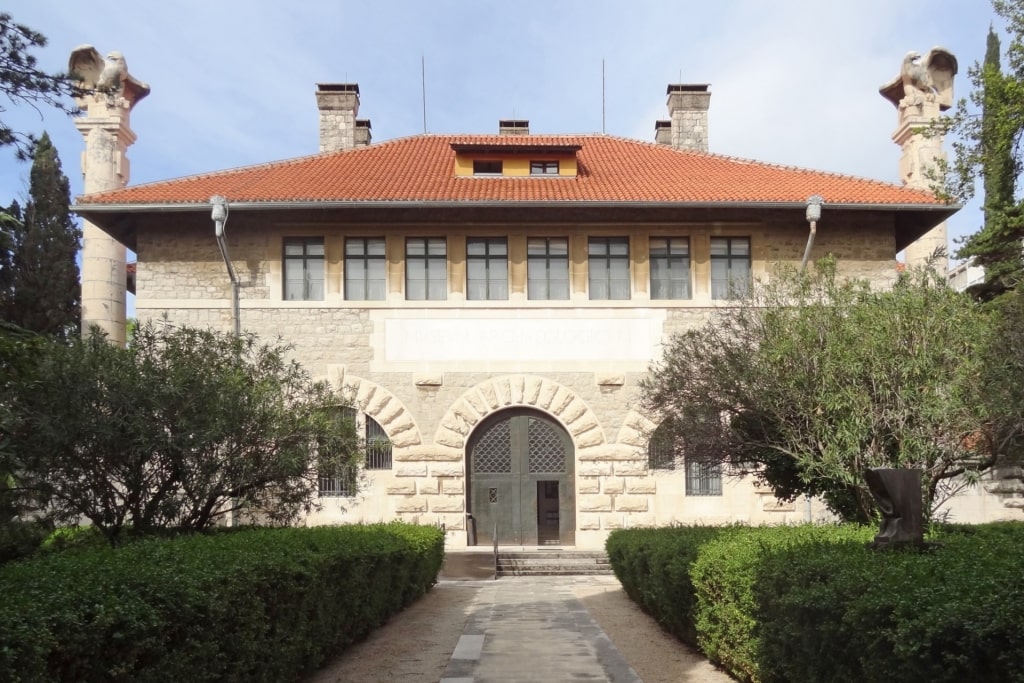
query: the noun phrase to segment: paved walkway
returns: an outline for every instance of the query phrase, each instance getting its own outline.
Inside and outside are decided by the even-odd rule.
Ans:
[[[574,581],[596,582],[606,577],[580,577],[576,579],[538,577],[495,581],[485,584],[477,594],[475,607],[456,646],[440,683],[566,683],[576,681],[611,683],[643,683],[572,591]]]

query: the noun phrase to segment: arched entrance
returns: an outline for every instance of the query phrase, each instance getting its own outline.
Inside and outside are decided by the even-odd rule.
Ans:
[[[541,412],[524,408],[501,411],[484,420],[474,431],[467,444],[468,499],[467,506],[475,521],[478,544],[492,544],[496,533],[498,544],[521,545],[574,545],[575,509],[574,450],[571,437],[562,426]]]

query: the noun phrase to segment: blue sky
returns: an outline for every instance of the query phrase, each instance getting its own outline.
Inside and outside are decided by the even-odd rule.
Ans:
[[[264,0],[179,0],[91,3],[60,0],[8,0],[4,11],[47,36],[50,44],[36,53],[43,68],[64,71],[71,50],[82,44],[124,52],[132,76],[150,84],[153,92],[131,114],[138,141],[129,151],[132,185],[314,153],[318,144],[316,82],[359,82],[361,93],[360,117],[371,118],[374,141],[423,133],[421,58],[425,63],[427,131],[437,133],[493,133],[499,118],[527,118],[534,133],[606,133],[651,141],[656,119],[665,118],[665,87],[669,82],[710,83],[712,95],[709,122],[710,152],[898,182],[899,149],[889,138],[896,125],[896,109],[878,94],[878,87],[896,75],[905,52],[943,45],[959,58],[956,97],[969,94],[968,67],[983,57],[987,28],[995,18],[987,0],[721,0],[714,2],[635,0],[503,0],[294,0],[289,4]],[[50,132],[76,194],[81,191],[79,156],[84,144],[69,118],[21,106],[2,115],[21,130]],[[28,166],[0,151],[0,203],[26,195]],[[980,211],[971,204],[949,222],[953,237],[971,233],[980,225]],[[604,124],[602,120],[602,59],[604,63]]]

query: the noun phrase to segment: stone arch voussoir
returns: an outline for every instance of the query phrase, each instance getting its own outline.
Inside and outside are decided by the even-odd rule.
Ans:
[[[329,366],[327,380],[331,385],[348,393],[354,407],[375,420],[382,428],[395,448],[406,448],[423,444],[421,432],[412,414],[398,398],[388,390],[372,381],[346,373],[344,366]]]
[[[571,435],[578,449],[600,445],[606,442],[602,428],[595,414],[581,397],[569,387],[543,377],[531,375],[514,374],[494,377],[478,384],[468,390],[452,403],[440,422],[434,441],[463,448],[471,432],[484,418],[497,411],[515,407],[532,407],[547,413],[557,419]]]

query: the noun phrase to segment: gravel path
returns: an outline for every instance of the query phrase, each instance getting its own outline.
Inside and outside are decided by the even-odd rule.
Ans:
[[[355,646],[308,679],[307,683],[437,683],[444,672],[457,642],[474,610],[477,594],[488,582],[466,581],[442,581],[422,598],[373,634],[365,641]],[[570,577],[571,589],[644,683],[728,683],[733,680],[689,647],[663,632],[653,620],[628,599],[614,577]]]

